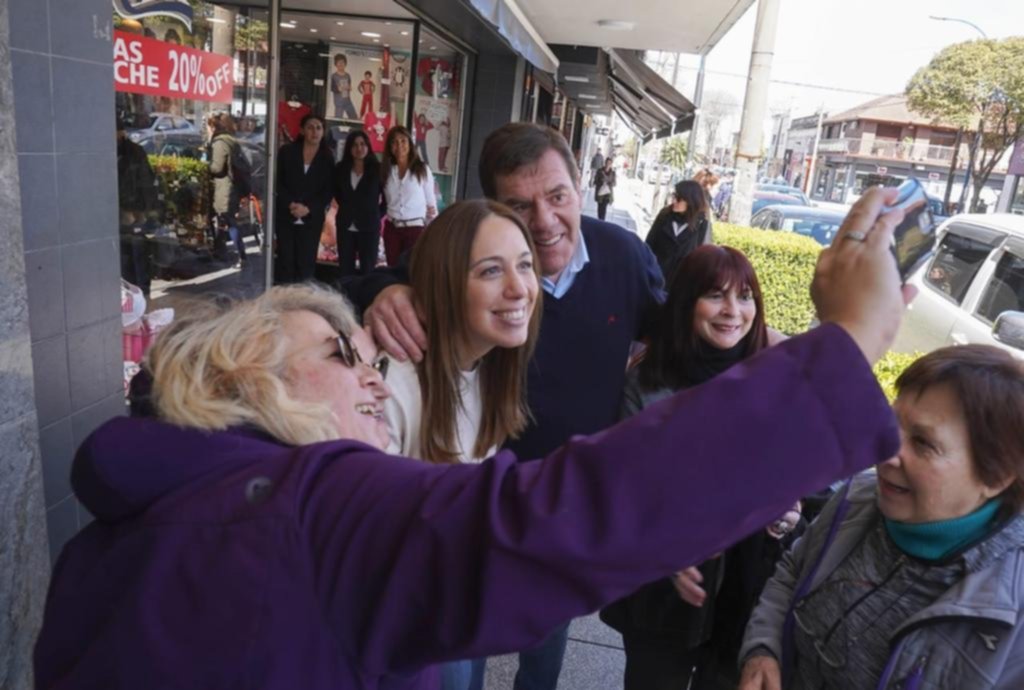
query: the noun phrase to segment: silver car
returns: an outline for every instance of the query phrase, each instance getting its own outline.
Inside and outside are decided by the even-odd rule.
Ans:
[[[907,281],[918,288],[919,294],[907,311],[893,349],[900,352],[927,352],[943,346],[976,343],[994,345],[1007,350],[1024,360],[1024,216],[1005,214],[963,214],[947,219],[939,229],[939,244],[935,254]]]

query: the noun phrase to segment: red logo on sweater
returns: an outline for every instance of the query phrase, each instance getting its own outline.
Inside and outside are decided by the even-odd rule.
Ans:
[[[608,316],[608,322],[607,320],[608,325],[612,325],[616,323],[617,319],[616,315],[612,314]]]

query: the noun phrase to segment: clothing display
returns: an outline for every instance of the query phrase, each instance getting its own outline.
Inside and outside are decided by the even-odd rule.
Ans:
[[[373,152],[379,154],[384,152],[386,136],[392,125],[392,119],[390,114],[386,112],[370,111],[363,117],[364,129],[370,140],[371,144],[371,148]]]
[[[740,537],[749,524],[764,524],[787,508],[794,496],[861,470],[896,450],[898,438],[892,412],[856,342],[839,326],[828,325],[775,346],[730,371],[730,385],[696,387],[592,439],[572,439],[542,462],[522,463],[506,451],[478,466],[439,467],[390,455],[350,439],[293,448],[253,429],[199,431],[148,419],[118,417],[97,428],[81,446],[71,472],[76,497],[95,519],[64,547],[50,584],[43,625],[34,652],[35,682],[41,687],[128,689],[151,687],[155,677],[185,688],[223,687],[245,678],[264,690],[331,688],[342,690],[427,690],[438,686],[435,662],[530,648],[547,632],[684,563],[700,561]],[[748,451],[751,439],[771,437],[774,461]],[[692,453],[694,437],[717,439]],[[736,418],[745,420],[745,434],[735,434]],[[734,386],[753,392],[737,397]]]
[[[312,112],[311,108],[307,105],[294,100],[281,101],[278,106],[279,129],[286,137],[286,141],[295,141],[301,135],[301,122],[304,117]]]

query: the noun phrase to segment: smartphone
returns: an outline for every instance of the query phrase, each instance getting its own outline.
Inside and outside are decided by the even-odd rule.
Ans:
[[[936,224],[927,203],[927,198],[924,188],[916,178],[909,178],[898,187],[899,193],[896,201],[884,210],[889,211],[900,207],[905,213],[904,219],[896,228],[893,236],[892,249],[902,281],[906,282],[909,277],[934,250],[936,245]]]

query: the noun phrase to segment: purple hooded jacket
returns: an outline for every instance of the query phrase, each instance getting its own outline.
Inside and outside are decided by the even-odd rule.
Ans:
[[[358,442],[340,441],[293,448],[251,431],[200,432],[149,420],[119,418],[101,427],[81,446],[72,471],[76,495],[97,518],[66,546],[56,566],[34,660],[38,688],[115,690],[145,688],[327,690],[437,688],[438,678],[431,664],[529,648],[571,617],[584,615],[648,582],[704,559],[771,521],[801,496],[890,456],[898,449],[898,428],[870,369],[850,337],[833,325],[773,347],[702,386],[685,391],[601,434],[573,439],[541,462],[520,463],[507,451],[480,465],[440,466],[389,456]]]

